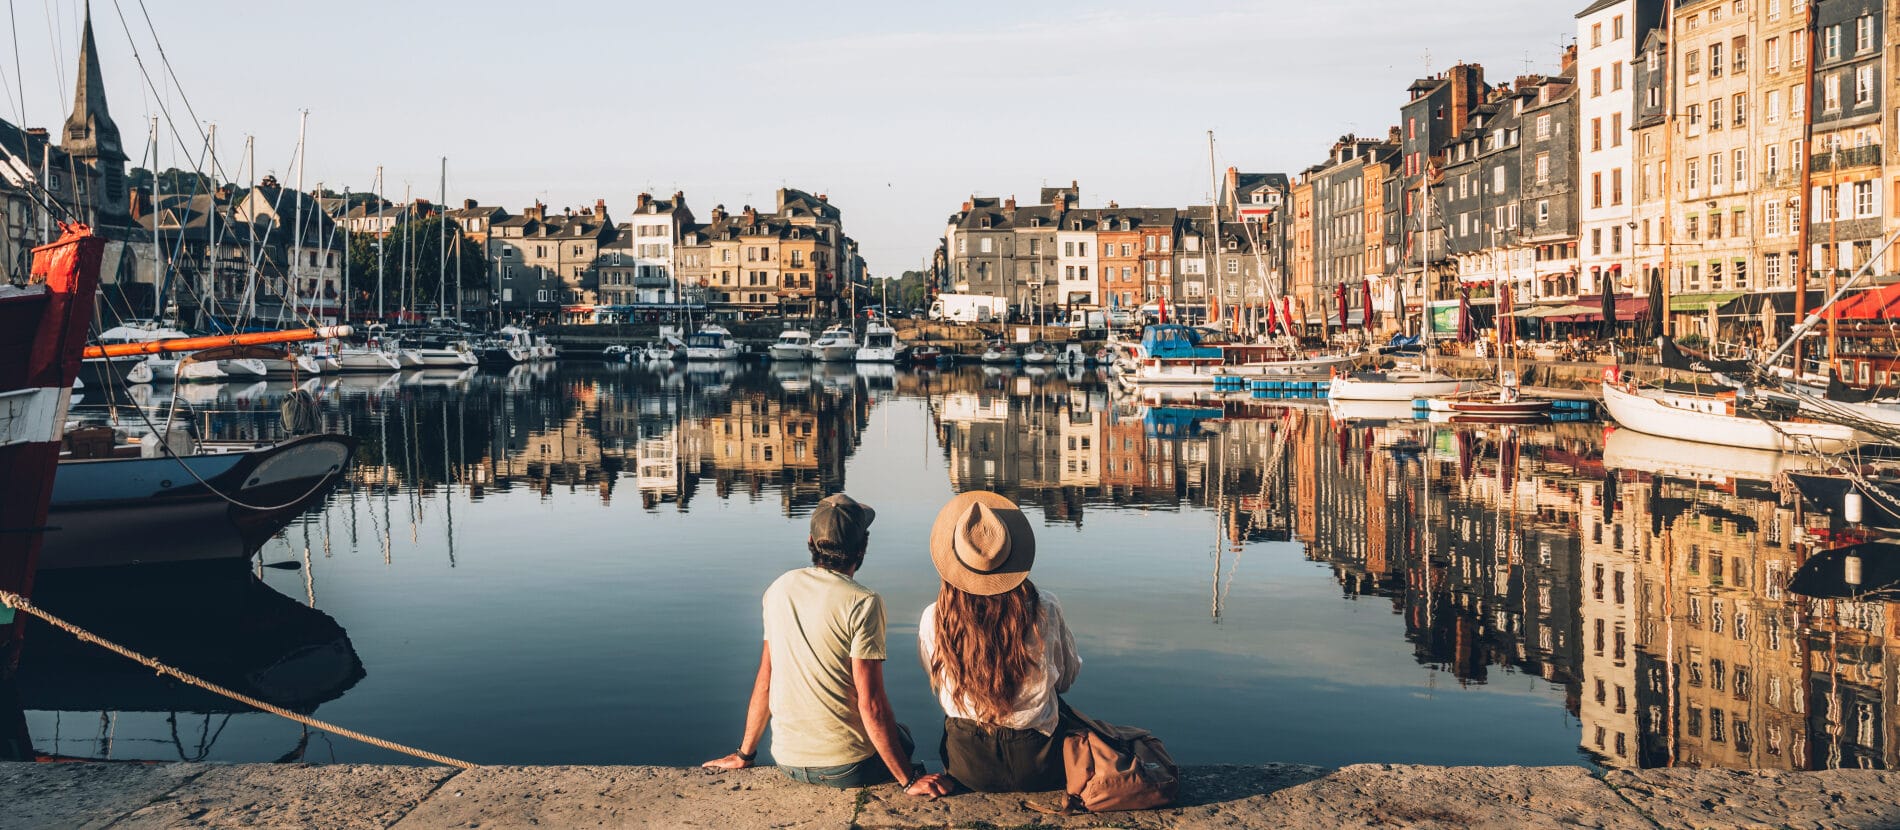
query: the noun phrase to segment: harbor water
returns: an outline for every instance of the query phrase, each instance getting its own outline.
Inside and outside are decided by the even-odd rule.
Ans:
[[[896,711],[931,756],[941,716],[915,655],[917,617],[939,587],[924,544],[935,511],[959,490],[994,489],[1023,503],[1039,534],[1035,583],[1060,596],[1085,665],[1069,701],[1100,719],[1152,728],[1183,763],[1581,764],[1608,767],[1885,767],[1895,764],[1896,608],[1884,602],[1809,601],[1783,590],[1802,555],[1802,517],[1774,480],[1788,460],[1645,437],[1592,422],[1510,427],[1427,424],[1399,411],[1339,412],[1316,400],[1148,398],[1118,391],[1093,370],[976,368],[932,371],[846,366],[567,364],[310,380],[325,428],[360,440],[349,476],[312,508],[245,534],[251,554],[178,565],[43,573],[36,600],[48,610],[232,687],[373,735],[484,764],[691,764],[729,752],[738,740],[760,642],[759,594],[779,573],[806,564],[806,519],[819,498],[844,491],[878,509],[862,580],[887,601],[891,660],[886,673]],[[37,748],[69,757],[216,761],[409,762],[408,757],[322,734],[164,679],[42,626],[32,628],[19,673],[19,700]],[[288,382],[180,388],[180,414],[213,437],[274,436]]]

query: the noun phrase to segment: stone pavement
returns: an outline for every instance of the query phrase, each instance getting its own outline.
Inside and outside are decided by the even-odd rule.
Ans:
[[[1789,772],[1700,770],[1614,771],[1600,778],[1579,767],[1455,767],[1360,765],[1333,770],[1294,765],[1185,767],[1182,803],[1175,808],[1139,813],[1051,817],[1027,808],[1026,801],[1053,805],[1054,795],[959,795],[933,802],[910,798],[889,785],[845,792],[794,784],[769,768],[722,774],[662,767],[485,767],[462,772],[436,767],[347,765],[73,764],[0,764],[0,828],[524,828],[528,827],[783,828],[832,829],[1083,827],[1163,828],[1859,828],[1900,827],[1900,773],[1866,771]]]

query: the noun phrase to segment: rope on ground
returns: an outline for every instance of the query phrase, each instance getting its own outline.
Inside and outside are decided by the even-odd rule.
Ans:
[[[403,753],[435,763],[470,770],[474,764],[354,731],[274,705],[220,686],[114,643],[39,608],[20,595],[0,590],[0,604],[35,617],[84,641],[99,646],[165,675],[242,703],[253,708],[289,719],[310,727],[356,740],[374,746]]]

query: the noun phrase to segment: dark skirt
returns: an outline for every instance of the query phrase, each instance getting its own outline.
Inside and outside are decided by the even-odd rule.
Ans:
[[[967,788],[980,792],[1039,792],[1064,789],[1066,783],[1063,759],[1063,739],[1072,726],[1065,714],[1052,736],[1032,730],[1019,730],[958,718],[945,717],[945,732],[940,751],[946,772]]]

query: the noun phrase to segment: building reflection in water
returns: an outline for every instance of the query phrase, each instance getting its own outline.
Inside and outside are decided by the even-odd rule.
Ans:
[[[924,400],[953,487],[999,491],[1053,522],[1082,526],[1089,510],[1160,509],[1213,514],[1218,535],[1209,614],[1222,620],[1233,559],[1254,545],[1294,546],[1305,559],[1326,567],[1345,600],[1387,602],[1416,662],[1466,684],[1486,684],[1499,675],[1533,675],[1556,690],[1580,727],[1578,752],[1601,767],[1688,766],[1803,769],[1894,766],[1895,610],[1888,603],[1802,599],[1785,589],[1827,519],[1802,515],[1774,479],[1788,459],[1672,442],[1587,423],[1508,428],[1340,419],[1318,401],[1146,399],[1113,391],[1092,371],[860,373],[851,367],[541,367],[492,374],[322,382],[326,423],[363,439],[338,519],[389,536],[392,525],[454,519],[446,493],[581,493],[607,506],[629,486],[644,511],[688,511],[695,497],[776,501],[787,516],[801,515],[826,494],[839,491],[875,405],[892,397]],[[282,383],[204,402],[212,433],[272,436]]]
[[[1894,766],[1895,610],[1890,603],[1806,599],[1787,592],[1787,581],[1813,546],[1803,528],[1825,531],[1825,517],[1803,517],[1774,474],[1793,461],[1657,439],[1591,424],[1506,428],[1343,422],[1317,405],[1263,401],[1140,400],[1081,385],[964,376],[936,394],[931,405],[954,487],[995,490],[1042,509],[1048,521],[1081,523],[1085,508],[1139,505],[1217,510],[1227,551],[1247,542],[1292,540],[1310,560],[1328,564],[1348,598],[1384,598],[1402,618],[1417,661],[1478,684],[1498,670],[1534,675],[1563,690],[1566,707],[1581,725],[1579,750],[1605,767],[1681,766],[1802,769]],[[1213,613],[1222,611],[1218,564]]]

